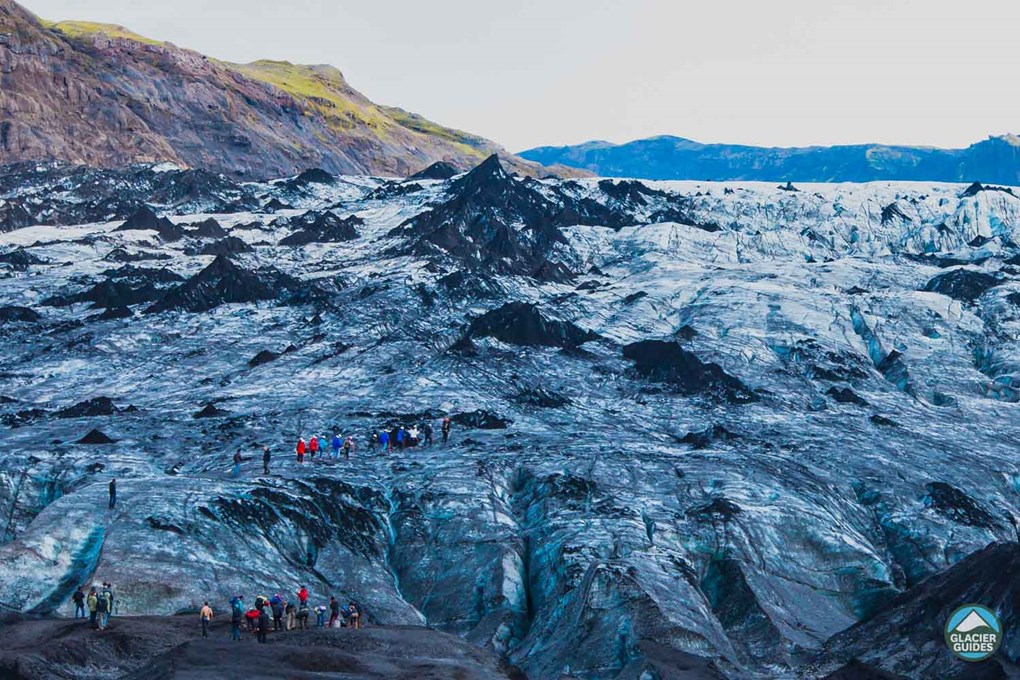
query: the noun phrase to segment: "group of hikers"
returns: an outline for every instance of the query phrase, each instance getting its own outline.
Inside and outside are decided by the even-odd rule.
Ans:
[[[420,446],[429,447],[434,444],[434,429],[432,423],[426,419],[421,424],[408,427],[397,425],[388,430],[372,431],[368,437],[368,447],[371,452],[387,453],[395,449],[402,449]],[[307,442],[302,435],[296,445],[295,450],[298,463],[303,463],[306,455],[311,459],[315,459],[317,455],[326,455],[324,442],[326,438],[320,439],[313,435]],[[356,444],[353,436],[343,437],[338,433],[333,435],[330,444],[332,451],[331,457],[335,460],[340,457],[341,451],[346,461],[355,450]],[[447,444],[452,424],[450,417],[444,417],[441,424],[442,443]]]
[[[85,586],[79,586],[72,596],[75,609],[74,618],[86,618],[86,611],[92,628],[100,631],[107,630],[110,617],[114,609],[114,597],[112,584],[105,582],[100,587],[92,586],[86,595]]]
[[[404,449],[421,446],[430,447],[434,445],[434,426],[429,420],[423,420],[420,424],[408,427],[397,425],[388,430],[384,429],[370,432],[367,438],[369,452],[388,453],[396,449]],[[356,442],[353,435],[343,436],[336,432],[328,441],[326,437],[311,436],[307,442],[302,434],[295,447],[296,459],[298,463],[304,463],[306,456],[311,460],[322,459],[328,455],[334,460],[338,460],[341,455],[348,461],[356,449]],[[442,444],[448,443],[452,425],[451,417],[443,417],[440,428]],[[241,464],[245,459],[240,448],[234,454],[231,476],[235,478],[240,476]],[[269,446],[264,446],[262,459],[263,467],[263,474],[269,475],[272,454]],[[111,486],[111,494],[115,493]]]
[[[266,643],[271,624],[273,632],[284,632],[294,630],[306,630],[310,628],[309,619],[312,612],[316,615],[315,628],[347,627],[361,629],[361,616],[359,607],[353,600],[343,607],[335,596],[331,596],[328,605],[324,604],[311,608],[309,604],[309,591],[303,585],[296,594],[296,601],[289,601],[279,593],[271,597],[261,595],[256,597],[251,608],[245,611],[242,595],[237,595],[230,600],[231,623],[230,640],[240,641],[242,626],[255,634],[259,643]],[[202,638],[209,638],[208,628],[213,618],[213,611],[207,601],[199,613]]]
[[[362,628],[362,618],[359,605],[351,599],[345,607],[335,596],[330,596],[328,604],[321,604],[312,608],[309,603],[310,594],[306,586],[302,586],[292,601],[278,593],[270,597],[262,595],[256,597],[252,607],[245,609],[242,594],[230,599],[230,640],[241,641],[242,628],[257,635],[258,642],[265,643],[269,632],[282,632],[296,630],[306,630],[312,627],[309,621],[311,614],[315,614],[315,628],[347,627],[357,629]],[[72,596],[75,619],[88,618],[90,626],[95,630],[104,631],[108,628],[110,616],[114,609],[114,597],[112,584],[105,582],[100,586],[92,586],[86,594],[84,586],[79,586]],[[209,639],[209,629],[215,613],[207,600],[199,612],[200,633],[203,638]]]

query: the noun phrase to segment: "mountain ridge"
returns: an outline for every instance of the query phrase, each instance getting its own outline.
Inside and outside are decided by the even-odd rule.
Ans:
[[[443,126],[397,107],[377,105],[348,84],[341,70],[327,65],[301,65],[271,59],[237,65],[137,34],[121,26],[83,21],[44,21],[11,0],[0,0],[0,165],[27,160],[56,160],[101,167],[116,167],[139,163],[167,162],[242,177],[260,179],[293,175],[314,166],[336,174],[408,175],[441,160],[466,170],[493,153],[500,153],[520,174],[539,175],[559,173],[513,156],[493,141]]]
[[[991,137],[962,149],[874,144],[791,147],[765,147],[735,144],[705,144],[681,137],[662,135],[618,144],[602,141],[590,141],[575,145],[538,147],[520,152],[521,157],[540,163],[559,163],[605,176],[663,180],[858,182],[887,180],[906,181],[979,182],[1020,185],[1020,137],[1012,134]]]

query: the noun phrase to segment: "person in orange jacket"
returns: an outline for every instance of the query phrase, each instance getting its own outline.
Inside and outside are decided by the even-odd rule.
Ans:
[[[302,586],[297,595],[298,600],[300,605],[307,605],[309,597],[309,592],[305,586]]]
[[[306,450],[306,445],[305,440],[303,438],[299,438],[296,449],[297,459],[297,463],[303,463],[304,457]]]

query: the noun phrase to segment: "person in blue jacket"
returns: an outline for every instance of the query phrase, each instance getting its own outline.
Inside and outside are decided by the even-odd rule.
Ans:
[[[335,433],[332,439],[331,444],[333,453],[332,455],[333,459],[337,459],[343,442],[339,434],[340,433]]]
[[[389,441],[390,439],[388,431],[382,430],[379,434],[380,451],[384,453],[389,452]]]

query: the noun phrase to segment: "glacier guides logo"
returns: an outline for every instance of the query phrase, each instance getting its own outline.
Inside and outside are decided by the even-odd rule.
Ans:
[[[969,604],[960,607],[953,611],[945,625],[945,640],[951,652],[957,657],[966,661],[983,661],[996,652],[1000,645],[1003,637],[1001,624],[998,618],[989,608],[976,604]]]

